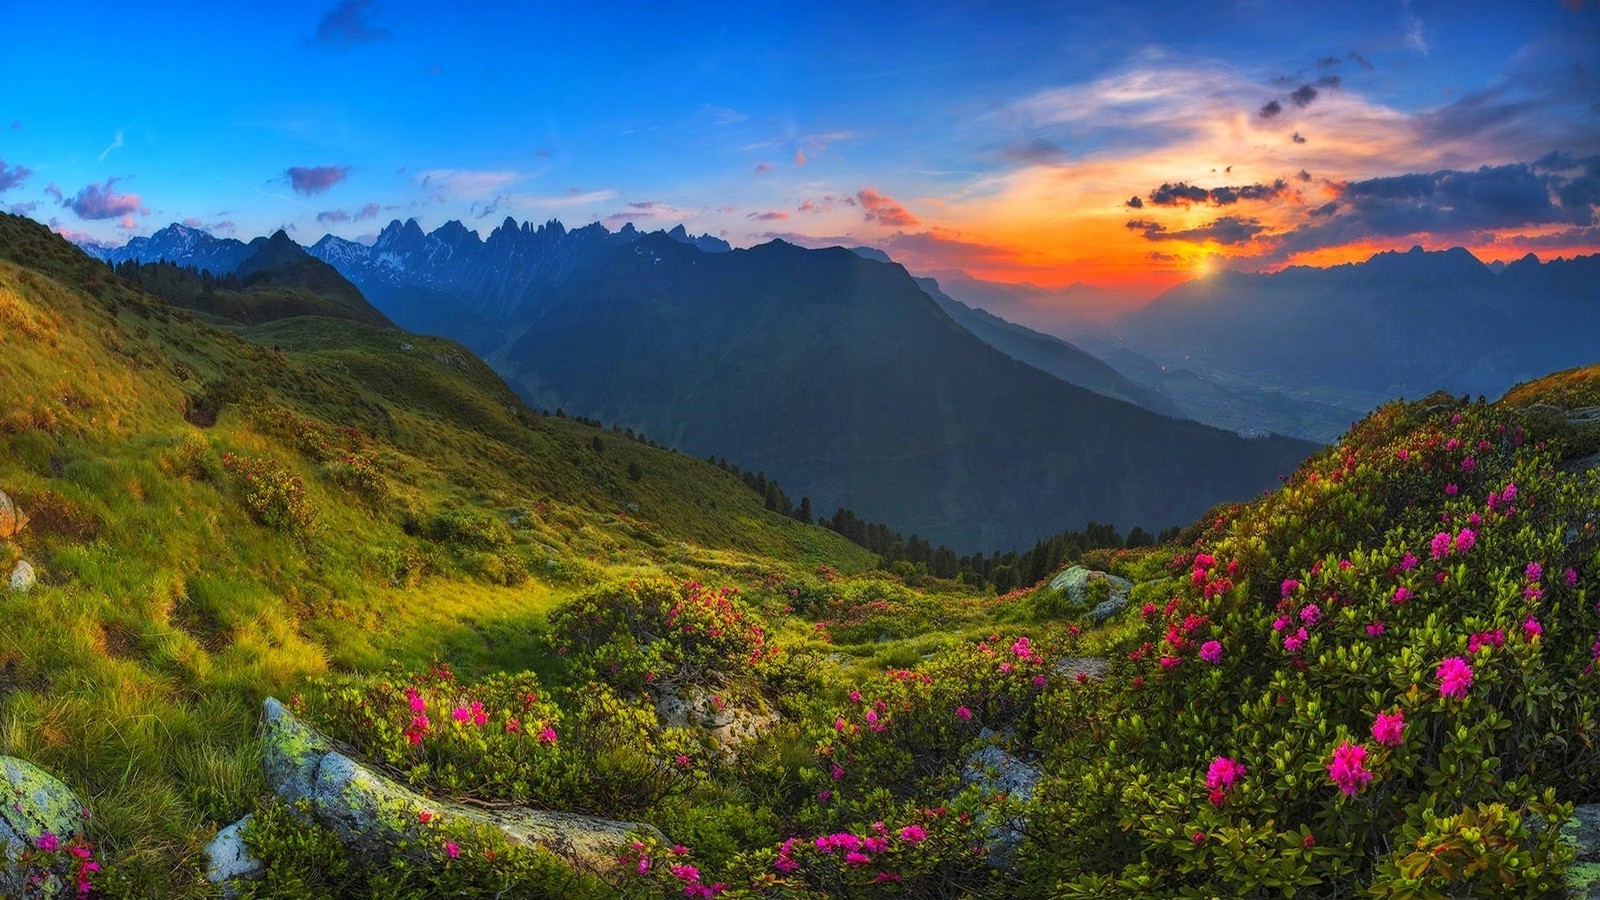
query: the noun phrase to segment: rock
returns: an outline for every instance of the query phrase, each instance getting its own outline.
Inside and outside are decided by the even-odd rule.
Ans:
[[[998,745],[991,744],[969,755],[962,773],[963,783],[978,785],[985,793],[1002,794],[1019,801],[1025,801],[1031,798],[1042,774],[1037,767],[1013,755]],[[988,861],[991,866],[1002,868],[1010,865],[1024,836],[1024,823],[1019,817],[997,823],[989,829]]]
[[[23,530],[27,523],[27,518],[6,493],[0,490],[0,540],[8,540],[13,538]]]
[[[722,703],[720,710],[712,694],[696,686],[690,686],[675,693],[657,697],[656,710],[664,726],[668,728],[697,728],[705,730],[709,737],[724,749],[731,749],[766,732],[776,720],[777,716],[736,703]]]
[[[1563,838],[1576,849],[1576,859],[1565,875],[1570,897],[1576,900],[1600,900],[1600,803],[1576,806],[1573,818],[1566,823],[1562,830]]]
[[[566,858],[574,866],[591,872],[614,868],[619,852],[627,847],[630,834],[640,832],[662,837],[651,825],[523,808],[484,809],[446,800],[430,799],[335,750],[328,739],[301,721],[272,697],[263,704],[262,745],[264,771],[275,793],[297,811],[334,832],[348,847],[374,855],[401,853],[421,859],[440,842],[433,828],[454,825],[494,828],[515,844],[542,847]]]
[[[19,560],[10,575],[7,585],[9,591],[19,593],[26,593],[32,590],[37,584],[37,577],[34,569],[30,563],[25,560]]]
[[[1128,579],[1075,565],[1055,576],[1049,583],[1049,588],[1057,592],[1066,592],[1070,601],[1075,605],[1081,607],[1089,604],[1088,588],[1091,581],[1105,581],[1110,587],[1110,598],[1095,605],[1088,615],[1095,620],[1102,620],[1116,613],[1126,606],[1133,583]]]
[[[23,896],[22,873],[11,865],[27,847],[35,846],[42,835],[51,833],[63,843],[81,835],[85,819],[85,810],[76,795],[61,781],[33,764],[16,757],[0,756],[0,854],[0,896]]]
[[[1105,677],[1108,670],[1108,661],[1102,657],[1065,657],[1056,662],[1055,671],[1059,674],[1075,678],[1080,673],[1091,679],[1099,679]]]
[[[237,822],[220,830],[215,837],[204,849],[207,860],[206,877],[211,883],[223,885],[223,897],[231,897],[235,892],[233,886],[236,881],[259,877],[265,865],[250,854],[242,834],[253,816],[247,815]]]

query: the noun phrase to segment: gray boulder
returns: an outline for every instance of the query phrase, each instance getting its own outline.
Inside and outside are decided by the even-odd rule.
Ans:
[[[25,560],[19,560],[11,573],[7,582],[7,589],[12,592],[19,593],[26,593],[32,590],[37,584],[37,575],[31,564]]]
[[[1563,837],[1576,849],[1576,860],[1566,874],[1569,896],[1575,900],[1600,900],[1600,803],[1576,806],[1573,818],[1563,826]]]
[[[742,703],[723,703],[719,709],[711,693],[697,686],[690,686],[677,691],[659,695],[656,700],[656,711],[665,728],[695,728],[703,730],[708,737],[720,747],[729,750],[768,731],[776,720],[777,716],[759,709],[753,709]]]
[[[0,896],[24,896],[23,884],[26,874],[13,865],[24,850],[36,846],[43,835],[54,835],[62,845],[82,834],[86,814],[80,800],[63,782],[31,763],[16,757],[0,756],[0,858]]]
[[[245,842],[243,834],[253,816],[247,815],[239,821],[220,830],[214,839],[205,846],[204,852],[207,859],[206,876],[210,882],[224,886],[224,898],[233,895],[232,886],[238,881],[258,877],[264,866],[262,862],[251,855]]]
[[[1012,754],[997,744],[991,743],[972,753],[968,758],[962,773],[963,783],[976,785],[986,794],[1003,794],[1015,801],[1024,802],[1031,799],[1041,776],[1039,768]],[[1024,834],[1024,822],[1018,817],[996,822],[989,828],[987,861],[992,867],[1003,868],[1011,865]]]
[[[401,853],[422,859],[443,843],[434,829],[453,826],[496,829],[511,843],[550,850],[584,871],[602,871],[615,867],[618,854],[629,845],[631,834],[641,832],[661,836],[651,825],[524,808],[486,809],[446,800],[428,798],[337,751],[326,737],[301,721],[274,698],[264,701],[262,724],[263,767],[274,792],[300,814],[334,832],[342,842],[359,852],[380,856]]]
[[[1110,617],[1126,606],[1133,583],[1125,578],[1075,565],[1056,575],[1049,583],[1050,589],[1059,593],[1064,592],[1075,606],[1084,607],[1089,605],[1089,584],[1095,581],[1104,581],[1110,588],[1109,598],[1096,604],[1089,612],[1089,616],[1097,621]]]

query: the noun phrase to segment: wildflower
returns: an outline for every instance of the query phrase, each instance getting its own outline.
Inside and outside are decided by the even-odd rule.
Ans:
[[[471,705],[473,724],[481,727],[487,723],[487,713],[483,705],[480,701],[473,701]]]
[[[818,802],[823,803],[828,803],[832,797],[832,790],[823,789],[818,792],[817,797]]]
[[[871,883],[898,883],[902,881],[902,877],[898,874],[885,871],[879,871],[875,876]]]
[[[774,863],[774,868],[781,872],[786,874],[791,872],[798,867],[799,864],[789,857],[780,855]]]
[[[1403,730],[1405,724],[1402,711],[1397,709],[1392,713],[1379,713],[1376,717],[1371,730],[1374,739],[1380,745],[1390,747],[1400,746],[1403,742]]]
[[[1537,640],[1542,637],[1543,631],[1542,625],[1535,616],[1530,615],[1523,623],[1524,638],[1530,642]]]
[[[1398,605],[1403,604],[1414,597],[1414,591],[1402,585],[1395,590],[1393,598],[1393,602]]]
[[[1402,461],[1408,460],[1409,456],[1409,451],[1406,449],[1402,449],[1397,454],[1398,458]]]
[[[700,880],[700,874],[696,867],[688,864],[678,864],[670,867],[671,873],[681,881],[690,882],[695,882]]]
[[[1472,473],[1475,469],[1476,464],[1474,459],[1470,456],[1463,458],[1460,464],[1460,467],[1463,472]]]
[[[1387,629],[1381,621],[1375,621],[1366,625],[1366,631],[1369,637],[1377,637],[1383,635]]]
[[[1280,616],[1273,622],[1273,631],[1282,631],[1291,623],[1292,619],[1288,616]]]
[[[1543,572],[1543,567],[1538,561],[1529,562],[1525,568],[1525,577],[1527,581],[1534,582],[1541,580]]]
[[[40,835],[35,842],[38,849],[48,853],[53,853],[58,849],[59,843],[58,837],[52,833],[47,832]]]
[[[1321,609],[1315,604],[1309,604],[1300,610],[1299,616],[1300,620],[1307,626],[1315,626],[1321,617]]]
[[[1200,655],[1201,659],[1206,662],[1215,665],[1219,663],[1222,655],[1222,647],[1220,643],[1214,639],[1203,644],[1201,648]]]
[[[900,839],[908,843],[915,844],[919,843],[927,838],[927,831],[922,827],[914,824],[906,826],[900,830],[899,835]]]
[[[456,707],[452,713],[452,717],[459,722],[467,722],[471,717],[471,713],[467,707]]]
[[[452,859],[458,858],[460,854],[459,846],[454,842],[447,842],[445,848],[447,855]]]
[[[833,780],[838,781],[844,777],[846,771],[837,763],[833,763],[830,768],[830,773]]]
[[[1435,672],[1440,685],[1440,692],[1442,697],[1464,698],[1473,678],[1473,672],[1469,663],[1461,657],[1449,657],[1441,662]]]
[[[1313,834],[1308,833],[1303,839],[1302,846],[1306,849],[1311,849],[1317,844]]]
[[[554,744],[558,741],[558,736],[556,732],[552,727],[547,726],[538,733],[537,738],[541,744]]]
[[[1296,653],[1300,651],[1309,637],[1307,630],[1302,626],[1296,633],[1285,638],[1283,642],[1284,649],[1290,653]]]
[[[1576,586],[1578,579],[1578,575],[1574,567],[1568,567],[1565,571],[1565,579],[1568,586]]]
[[[1374,774],[1365,768],[1365,761],[1367,750],[1364,745],[1342,741],[1340,745],[1334,752],[1332,760],[1327,767],[1330,778],[1346,796],[1353,796],[1373,780]]]
[[[1444,490],[1447,496],[1456,496],[1459,490],[1458,486],[1454,482],[1447,484]]]
[[[1455,539],[1455,548],[1458,552],[1465,553],[1474,547],[1476,539],[1476,534],[1470,529],[1462,529],[1457,535]]]
[[[1219,756],[1213,760],[1208,769],[1206,779],[1206,786],[1213,791],[1224,791],[1231,790],[1239,780],[1247,774],[1247,768],[1237,761],[1229,757]]]
[[[1469,636],[1468,645],[1468,653],[1476,653],[1481,649],[1488,647],[1498,648],[1504,645],[1504,632],[1500,629],[1495,629],[1488,631],[1475,633]]]
[[[1205,842],[1207,838],[1206,834],[1201,831],[1197,831],[1192,834],[1191,840],[1196,847],[1202,846]]]
[[[1280,596],[1286,598],[1290,596],[1300,585],[1299,581],[1292,579],[1285,579],[1280,586]]]
[[[1404,555],[1400,563],[1401,570],[1408,571],[1417,567],[1419,563],[1418,557],[1408,551]]]
[[[1035,676],[1033,679],[1033,684],[1035,688],[1042,689],[1046,686],[1047,681],[1046,676],[1041,674]]]
[[[1002,674],[1011,674],[1014,670],[1014,665],[1009,662],[1005,662],[1000,665],[999,669]]]
[[[852,703],[860,703],[862,700],[862,696],[859,690],[854,690],[854,689],[849,692],[849,698]]]
[[[1435,535],[1430,544],[1431,552],[1434,559],[1440,559],[1449,554],[1452,542],[1451,535],[1447,532],[1440,532]]]
[[[418,819],[420,823],[425,824],[429,823],[433,819],[434,815],[431,811],[423,810],[418,812]]]
[[[650,865],[650,860],[648,855],[641,853],[636,866],[636,870],[639,875],[644,875],[649,871]]]
[[[963,705],[956,710],[956,717],[963,722],[969,721],[972,717],[972,713],[970,709]]]
[[[1156,612],[1156,608],[1155,604],[1147,602],[1141,608],[1141,612],[1142,616],[1147,617],[1154,614]]]
[[[426,708],[425,700],[420,693],[417,692],[415,688],[408,688],[406,693],[409,703],[410,709],[414,712],[419,714],[425,712]]]
[[[1157,661],[1163,669],[1170,670],[1178,666],[1181,662],[1181,658],[1172,656],[1163,656]]]
[[[1030,638],[1023,636],[1017,639],[1013,644],[1011,648],[1012,652],[1019,658],[1025,661],[1029,660],[1033,655]]]

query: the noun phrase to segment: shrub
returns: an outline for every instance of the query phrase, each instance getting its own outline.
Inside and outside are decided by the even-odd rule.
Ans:
[[[262,525],[283,530],[310,531],[315,522],[315,512],[307,498],[303,481],[289,469],[269,458],[252,458],[225,452],[222,461],[224,470],[232,474],[242,503],[254,519]]]

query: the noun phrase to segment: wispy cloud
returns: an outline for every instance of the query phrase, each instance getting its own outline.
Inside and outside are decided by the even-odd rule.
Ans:
[[[98,160],[103,162],[110,153],[115,150],[125,146],[125,137],[126,129],[117,129],[114,134],[114,138],[110,144],[99,154]]]
[[[870,221],[876,221],[885,226],[892,228],[907,228],[920,224],[918,219],[892,198],[872,188],[862,188],[856,196],[864,212],[864,218]]]
[[[487,199],[498,195],[506,188],[527,177],[519,172],[503,170],[466,170],[434,169],[418,173],[414,179],[418,185],[445,200],[468,199]]]

